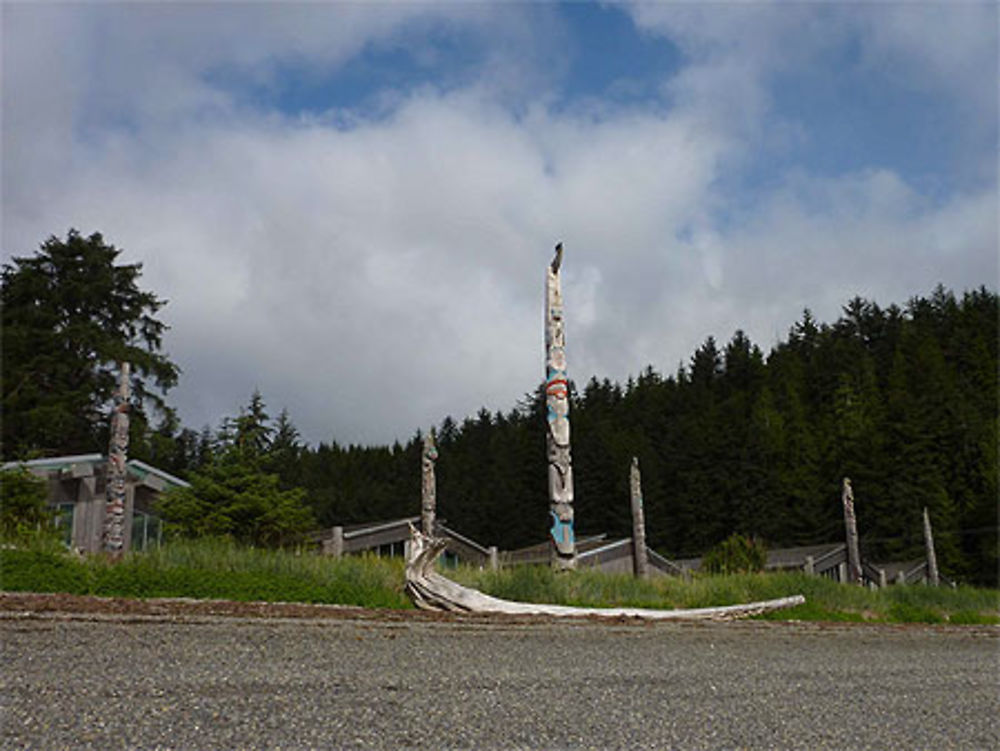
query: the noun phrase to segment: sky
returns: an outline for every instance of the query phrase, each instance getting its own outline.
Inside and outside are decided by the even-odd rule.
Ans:
[[[169,301],[157,316],[169,325],[163,350],[183,371],[167,398],[187,427],[216,426],[260,391],[273,417],[284,407],[306,441],[372,445],[403,441],[450,416],[459,422],[482,408],[509,411],[544,379],[543,293],[546,266],[560,240],[569,374],[580,386],[593,376],[622,382],[647,366],[670,375],[711,335],[722,345],[741,329],[767,353],[808,310],[831,323],[852,296],[898,305],[941,284],[956,292],[998,284],[998,10],[995,2],[443,3],[22,3],[4,1],[2,11],[2,261],[33,254],[49,236],[97,232],[123,251],[119,262],[144,264],[140,285]]]

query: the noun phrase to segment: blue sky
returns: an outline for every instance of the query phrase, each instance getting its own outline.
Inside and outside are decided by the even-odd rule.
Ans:
[[[554,3],[52,4],[3,4],[3,255],[27,255],[51,234],[98,230],[144,267],[144,284],[170,301],[161,316],[172,326],[165,345],[185,373],[169,399],[192,428],[219,422],[259,388],[274,413],[285,406],[309,441],[386,442],[482,407],[507,410],[541,379],[541,296],[544,266],[556,241],[564,241],[569,369],[575,379],[628,377],[648,365],[672,373],[709,334],[724,342],[740,327],[766,350],[784,335],[806,306],[828,321],[856,294],[887,304],[930,292],[938,282],[957,291],[997,281],[998,7],[993,3]]]

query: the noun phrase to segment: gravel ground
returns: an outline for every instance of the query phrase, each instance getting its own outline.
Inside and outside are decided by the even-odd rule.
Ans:
[[[395,749],[418,748],[465,749],[985,749],[1000,748],[1000,628],[841,626],[755,622],[696,624],[434,617],[408,614],[308,607],[141,604],[86,598],[90,604],[0,596],[0,742],[3,748],[74,749]]]

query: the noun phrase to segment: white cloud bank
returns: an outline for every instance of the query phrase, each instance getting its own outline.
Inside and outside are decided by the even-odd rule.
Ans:
[[[45,6],[40,10],[4,7],[3,255],[29,254],[48,234],[97,230],[145,266],[144,285],[171,301],[161,315],[172,327],[165,346],[185,372],[170,399],[193,428],[233,413],[259,387],[274,414],[284,405],[310,441],[383,442],[479,408],[506,409],[542,379],[542,273],[557,240],[566,242],[565,277],[570,368],[580,382],[595,374],[620,379],[650,363],[668,373],[710,334],[724,340],[740,327],[765,348],[781,337],[806,306],[828,319],[855,293],[889,303],[927,292],[938,282],[959,289],[998,282],[996,180],[932,201],[893,172],[877,166],[832,178],[795,170],[747,201],[751,211],[723,222],[727,198],[719,180],[774,139],[767,85],[773,72],[816,55],[795,29],[743,9],[755,24],[721,15],[679,20],[659,6],[638,6],[637,23],[678,42],[690,62],[664,86],[674,106],[669,110],[608,109],[599,117],[548,108],[541,89],[536,105],[509,107],[510,75],[533,56],[530,48],[502,74],[506,46],[535,44],[523,20],[482,7],[398,5],[369,14],[353,4],[343,17],[302,6],[303,17],[262,24],[259,5],[235,14],[218,5],[205,17],[189,6],[155,25],[142,15]],[[500,26],[498,46],[479,76],[462,86],[398,92],[377,118],[342,112],[303,118],[249,108],[207,81],[205,71],[229,64],[266,82],[274,61],[293,57],[308,66],[336,66],[371,43],[405,43],[416,30],[442,23],[482,32]],[[871,58],[913,50],[914,29],[840,20]],[[940,76],[915,79],[961,98],[968,63],[940,50],[915,59]],[[88,97],[94,86],[115,117],[98,117]],[[54,44],[66,52],[60,61],[40,52]],[[969,54],[995,56],[995,42]],[[777,41],[798,39],[784,54]]]

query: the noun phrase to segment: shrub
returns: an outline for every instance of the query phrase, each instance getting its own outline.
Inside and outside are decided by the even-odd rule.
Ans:
[[[55,538],[58,534],[54,526],[54,513],[47,505],[47,485],[46,481],[36,477],[23,467],[0,471],[0,537],[6,540],[21,543],[40,538]]]
[[[79,594],[86,594],[91,591],[92,577],[85,562],[73,558],[61,551],[33,549],[2,549],[0,553],[0,588],[6,591],[60,592]]]
[[[707,553],[702,560],[702,569],[707,572],[724,574],[739,573],[750,573],[762,571],[766,563],[766,547],[758,540],[735,533]]]

